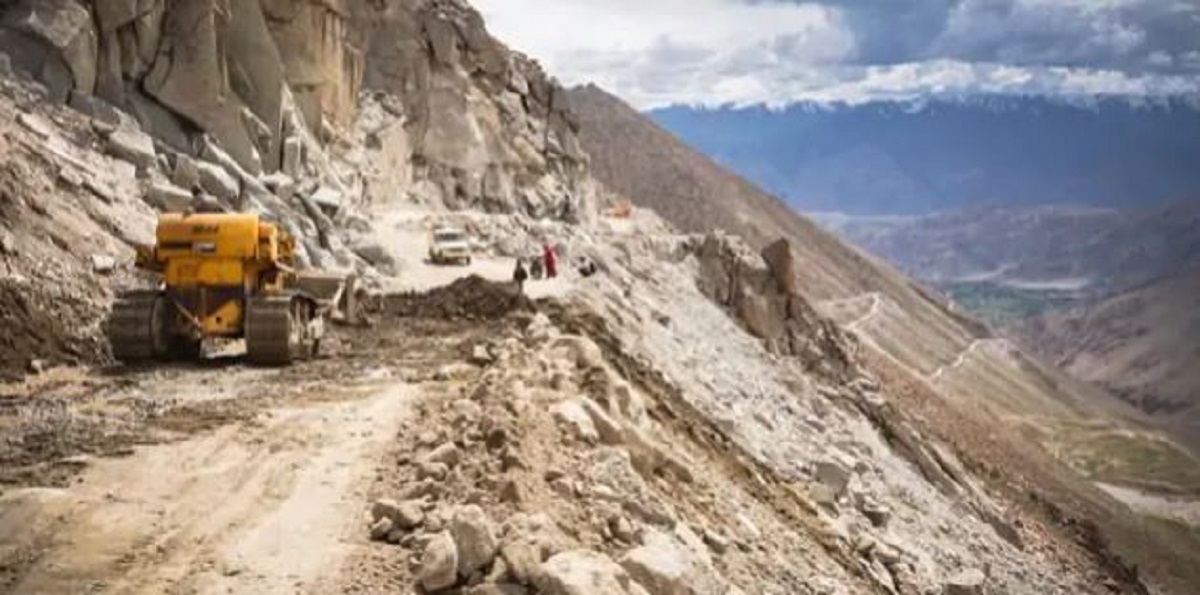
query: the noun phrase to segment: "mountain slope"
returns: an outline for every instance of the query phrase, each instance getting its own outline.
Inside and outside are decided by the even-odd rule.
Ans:
[[[1200,371],[1195,364],[1200,358],[1200,267],[1194,266],[1173,277],[1117,296],[1093,305],[1047,314],[1030,320],[1012,329],[1025,344],[1033,347],[1076,377],[1104,386],[1125,400],[1160,420],[1181,439],[1200,450]]]
[[[865,331],[904,365],[928,375],[956,358],[975,341],[989,336],[987,329],[952,312],[930,293],[872,257],[853,248],[790,209],[787,205],[717,165],[615,98],[592,86],[571,91],[571,103],[581,122],[581,140],[591,156],[595,175],[613,190],[657,212],[686,232],[704,232],[718,227],[742,236],[758,249],[779,238],[789,238],[797,254],[796,272],[800,280],[800,291],[835,317]]]
[[[1137,545],[1148,530],[1125,517],[1091,486],[1074,483],[1073,474],[1048,461],[1040,445],[1084,472],[1100,468],[1094,462],[1107,462],[1110,475],[1097,474],[1096,478],[1145,486],[1165,477],[1138,477],[1145,468],[1123,458],[1130,452],[1149,453],[1186,483],[1197,477],[1197,461],[1132,421],[1133,412],[1110,397],[1028,357],[1006,341],[992,337],[985,327],[953,312],[932,295],[893,270],[845,244],[742,179],[726,171],[614,97],[592,86],[571,90],[571,102],[581,124],[581,138],[598,179],[639,205],[652,208],[684,231],[704,231],[723,226],[760,248],[782,236],[795,248],[800,292],[859,339],[860,356],[889,389],[893,404],[924,431],[954,445],[971,468],[987,470],[999,482],[992,487],[1005,492],[1016,488],[1019,500],[1044,491],[1060,495],[1102,527],[1102,538],[1146,568],[1153,567],[1171,574],[1190,572],[1190,563],[1148,554],[1147,544]]]
[[[806,211],[831,211],[858,214],[920,214],[952,208],[1078,202],[1099,206],[1129,206],[1144,201],[1176,200],[1195,194],[1200,187],[1200,172],[1193,165],[1200,156],[1200,110],[1195,103],[1181,100],[1152,105],[1135,105],[1119,99],[1097,100],[1089,105],[1074,105],[1036,97],[988,97],[915,103],[874,102],[851,106],[796,105],[778,111],[759,108],[704,110],[678,106],[652,112],[654,119],[702,151]]]

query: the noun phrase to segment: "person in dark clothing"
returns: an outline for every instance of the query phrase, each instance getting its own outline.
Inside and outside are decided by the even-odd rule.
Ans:
[[[523,259],[518,258],[513,272],[513,279],[516,283],[518,288],[518,293],[523,293],[523,288],[524,282],[528,279],[529,275],[525,267]]]
[[[577,269],[581,277],[587,278],[593,276],[599,271],[595,261],[587,258],[581,258]]]
[[[529,268],[528,270],[530,278],[537,280],[543,279],[544,271],[543,258],[538,255],[529,258]]]

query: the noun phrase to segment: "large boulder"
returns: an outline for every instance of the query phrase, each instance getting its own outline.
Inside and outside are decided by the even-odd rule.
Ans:
[[[725,590],[712,572],[685,547],[669,536],[657,531],[651,531],[646,534],[643,545],[628,552],[620,559],[620,564],[630,575],[637,582],[649,592],[658,595],[723,595]]]
[[[797,276],[795,270],[795,257],[788,240],[783,238],[767,246],[762,252],[762,257],[767,264],[776,283],[777,290],[784,295],[790,295],[798,293],[797,282]]]
[[[347,43],[351,36],[347,30],[347,4],[360,4],[339,2],[299,2],[287,0],[269,0],[261,3],[263,15],[271,22],[270,33],[280,51],[284,76],[293,93],[295,102],[309,130],[320,133],[326,121],[339,126],[348,126],[354,118],[363,69],[362,56]],[[392,44],[396,43],[400,36],[393,33]],[[298,172],[285,170],[288,175],[297,176]],[[353,31],[353,35],[360,35],[366,31]]]
[[[213,136],[241,167],[255,174],[261,171],[261,158],[241,119],[241,103],[236,95],[228,92],[225,35],[228,16],[222,13],[214,0],[178,0],[172,4],[163,23],[164,38],[163,47],[143,81],[143,89],[160,102]]]
[[[533,578],[533,583],[539,594],[546,595],[648,595],[646,591],[632,579],[624,569],[605,555],[587,550],[573,550],[553,556],[543,564]]]
[[[572,399],[558,403],[551,408],[552,415],[558,425],[566,431],[573,439],[590,444],[596,443],[601,438],[591,417],[579,399]]]
[[[229,86],[247,107],[240,114],[241,128],[247,132],[253,147],[260,156],[262,167],[272,172],[281,166],[281,146],[283,134],[285,72],[282,55],[269,29],[259,2],[236,1],[229,3],[232,15],[225,25],[226,55],[229,60]],[[313,42],[326,43],[326,39],[312,38]]]
[[[456,508],[453,513],[450,524],[450,529],[458,554],[458,574],[463,577],[469,577],[473,573],[490,565],[497,555],[499,546],[492,521],[478,505],[469,505]]]
[[[136,130],[126,129],[119,129],[112,132],[107,139],[106,148],[110,154],[134,164],[140,170],[148,170],[157,166],[157,156],[153,139],[148,135]]]
[[[431,592],[436,591],[454,586],[457,582],[459,557],[454,540],[448,532],[443,532],[434,536],[427,544],[420,562],[419,581],[425,590]]]
[[[960,572],[951,577],[944,583],[942,591],[943,595],[983,595],[984,589],[987,578],[983,572],[977,569],[969,569]]]
[[[814,465],[814,476],[818,483],[829,491],[835,499],[844,495],[854,472],[852,463],[845,461],[840,458],[830,458],[819,461]]]
[[[529,584],[541,565],[551,557],[567,549],[567,539],[551,519],[543,514],[530,514],[520,513],[510,518],[505,524],[503,540],[500,549],[501,555],[513,578],[521,584]]]
[[[6,9],[5,23],[18,34],[13,36],[0,36],[0,49],[11,52],[20,66],[39,78],[50,92],[52,100],[66,102],[73,88],[90,94],[95,85],[98,47],[98,39],[90,12],[86,6],[76,0],[44,0],[37,2],[25,2]]]
[[[221,166],[203,161],[196,161],[195,166],[198,176],[199,185],[205,191],[221,200],[230,201],[237,199],[240,193],[240,186],[238,180]]]
[[[147,188],[144,201],[164,212],[173,213],[181,213],[187,210],[191,204],[192,196],[189,191],[167,183],[156,183]]]

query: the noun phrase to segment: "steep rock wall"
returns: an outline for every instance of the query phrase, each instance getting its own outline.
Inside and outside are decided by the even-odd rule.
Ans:
[[[202,157],[202,138],[208,137],[253,177],[281,170],[291,176],[324,175],[306,163],[313,157],[298,137],[311,136],[327,147],[352,135],[364,88],[381,97],[401,127],[373,140],[389,151],[402,174],[368,188],[367,199],[377,201],[403,198],[455,208],[479,208],[493,212],[521,211],[539,217],[578,219],[591,210],[596,195],[565,92],[532,61],[510,51],[487,33],[480,15],[460,0],[378,0],[370,2],[327,0],[10,0],[0,3],[0,51],[8,54],[16,67],[36,77],[46,88],[48,97],[96,116],[115,107],[135,116],[141,128],[173,151]]]
[[[493,212],[522,211],[538,217],[580,218],[591,211],[596,191],[588,174],[587,159],[578,139],[578,124],[570,111],[566,93],[531,60],[511,51],[487,33],[480,14],[458,0],[390,0],[353,5],[350,19],[366,58],[362,84],[366,89],[399,98],[401,104],[388,107],[403,118],[405,142],[411,166],[412,197],[456,208],[471,206]],[[378,195],[374,200],[393,200],[393,196]]]

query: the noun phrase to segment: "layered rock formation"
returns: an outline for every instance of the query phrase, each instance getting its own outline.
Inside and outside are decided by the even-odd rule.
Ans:
[[[457,1],[398,0],[354,4],[339,0],[20,0],[0,6],[0,52],[8,53],[14,66],[41,81],[49,99],[119,123],[121,110],[128,113],[168,151],[199,157],[233,170],[234,177],[256,176],[281,171],[294,179],[310,175],[333,187],[352,203],[362,189],[355,173],[335,177],[309,136],[327,145],[351,134],[363,88],[379,93],[400,125],[368,131],[368,141],[393,157],[388,180],[366,188],[369,199],[413,198],[456,208],[475,207],[504,212],[520,210],[536,216],[578,217],[594,193],[563,93],[533,62],[510,52],[487,34],[479,14]],[[212,155],[204,139],[211,139],[231,160]]]
[[[596,191],[587,173],[587,159],[577,138],[578,124],[570,113],[566,93],[530,59],[509,50],[487,34],[479,14],[456,0],[391,0],[367,5],[356,4],[351,14],[365,54],[364,87],[400,99],[384,105],[388,112],[403,117],[403,126],[376,130],[368,140],[393,153],[393,160],[403,167],[390,172],[392,184],[413,188],[410,193],[419,201],[456,208],[475,206],[491,212],[523,211],[533,216],[575,219],[587,215]],[[395,200],[395,188],[376,186],[370,197],[377,202]]]

